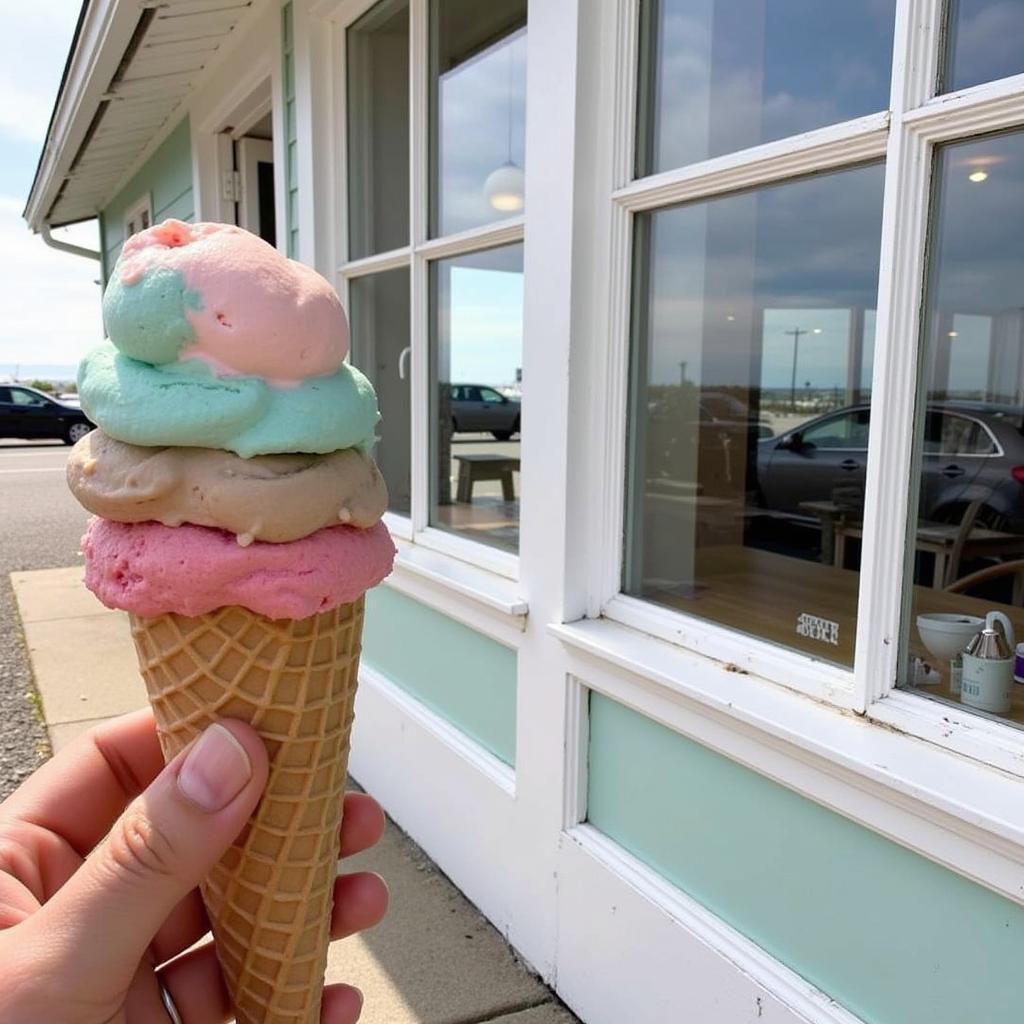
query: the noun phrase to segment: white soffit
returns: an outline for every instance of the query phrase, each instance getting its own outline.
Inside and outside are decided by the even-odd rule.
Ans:
[[[141,10],[137,27],[99,101],[83,140],[44,220],[54,226],[94,217],[112,198],[125,173],[183,103],[203,71],[253,0],[162,0]]]

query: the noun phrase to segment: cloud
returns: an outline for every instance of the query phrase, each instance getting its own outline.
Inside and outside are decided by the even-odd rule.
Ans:
[[[0,277],[0,309],[4,310],[0,324],[0,363],[12,362],[58,364],[75,364],[88,348],[103,338],[99,287],[95,284],[100,272],[99,263],[51,249],[29,231],[21,217],[22,200],[11,196],[0,196],[0,251],[3,255]],[[97,247],[96,238],[80,240],[82,232],[79,228],[74,243]]]

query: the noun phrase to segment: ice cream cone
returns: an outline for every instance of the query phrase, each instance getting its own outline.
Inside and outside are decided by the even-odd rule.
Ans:
[[[251,723],[265,741],[271,764],[266,791],[249,823],[201,887],[238,1024],[318,1024],[338,854],[342,795],[346,775],[363,617],[363,597],[303,620],[271,619],[235,605],[195,618],[170,613],[147,619],[131,614],[131,627],[165,758],[170,760],[216,718],[235,718]]]

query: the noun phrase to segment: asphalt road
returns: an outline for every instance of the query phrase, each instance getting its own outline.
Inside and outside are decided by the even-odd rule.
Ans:
[[[20,623],[8,574],[14,571],[64,567],[82,563],[79,542],[88,516],[74,500],[65,484],[64,465],[69,449],[61,443],[0,441],[0,626],[0,800],[7,795],[49,754],[46,735],[33,701],[34,688]]]

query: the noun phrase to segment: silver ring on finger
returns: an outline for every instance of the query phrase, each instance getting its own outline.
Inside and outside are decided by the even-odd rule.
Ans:
[[[182,1019],[172,998],[168,990],[162,983],[158,985],[162,1003],[172,1024],[183,1024]]]

